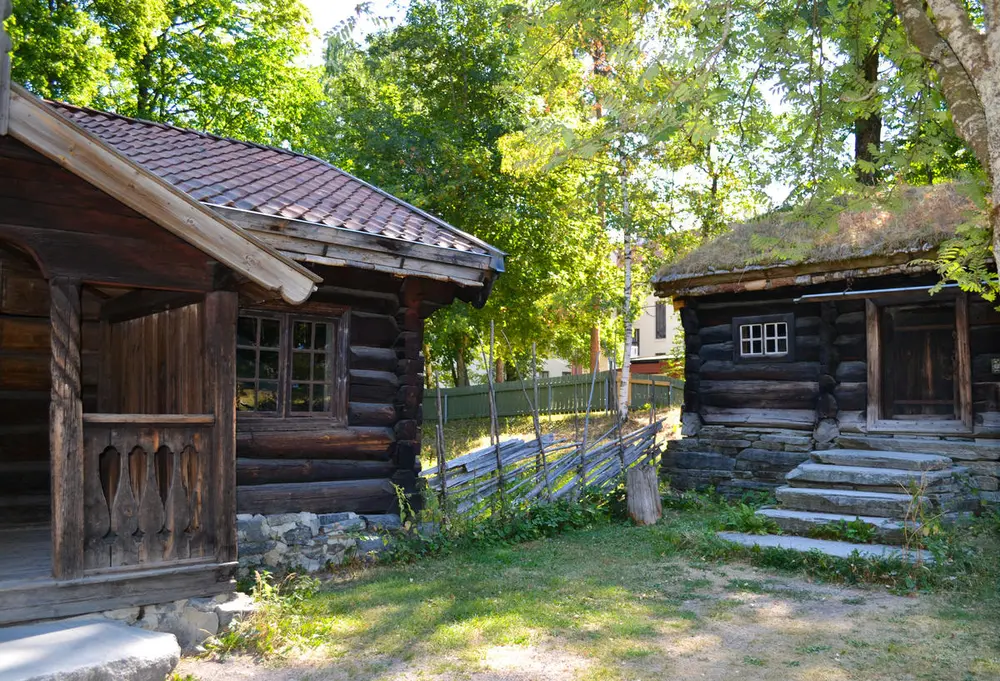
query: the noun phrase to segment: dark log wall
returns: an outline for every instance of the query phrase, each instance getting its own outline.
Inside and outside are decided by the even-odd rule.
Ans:
[[[686,343],[684,439],[672,441],[663,460],[663,475],[679,488],[717,486],[722,493],[736,495],[746,491],[771,489],[782,483],[785,473],[804,459],[810,449],[836,447],[843,437],[853,438],[845,447],[865,441],[868,377],[865,299],[838,299],[820,302],[793,302],[800,295],[844,290],[843,283],[828,287],[790,288],[685,299],[681,314]],[[994,360],[1000,362],[1000,314],[988,303],[972,295],[969,299],[969,328],[975,434],[966,437],[993,438],[1000,436],[1000,364],[994,373]],[[795,317],[795,360],[740,363],[733,360],[732,322],[734,317],[793,313]],[[873,289],[934,284],[934,277],[893,277],[854,281],[854,289]],[[986,476],[1000,474],[991,440],[981,439],[990,463],[967,464]],[[998,490],[996,480],[979,480],[981,490]]]
[[[982,424],[984,414],[1000,412],[1000,366],[994,371],[993,362],[1000,362],[1000,315],[989,302],[970,296],[969,310],[970,332],[970,348],[972,360],[972,392],[974,413],[980,416],[979,420]]]
[[[820,391],[820,376],[824,373],[823,322],[819,303],[795,305],[786,300],[745,307],[711,306],[686,308],[689,321],[685,329],[688,345],[688,365],[685,378],[690,385],[685,396],[693,399],[697,410],[710,422],[714,415],[727,415],[731,410],[750,409],[772,412],[815,410]],[[734,361],[733,318],[737,316],[784,314],[794,313],[794,361]]]
[[[418,503],[416,492],[419,467],[421,407],[423,386],[423,324],[427,316],[454,297],[454,287],[348,269],[322,269],[326,282],[309,301],[349,307],[348,407],[346,427],[311,418],[267,419],[239,414],[237,452],[238,509],[239,513],[332,512],[386,513],[399,511],[394,484],[404,489],[415,507]],[[244,309],[253,309],[251,301],[242,301]]]
[[[82,379],[85,411],[96,411],[98,361],[97,352],[101,341],[98,320],[101,303],[116,291],[101,290],[94,285],[143,286],[190,291],[207,291],[213,289],[216,267],[206,255],[14,139],[0,136],[0,364],[0,523],[42,520],[49,518],[49,463],[48,418],[50,381],[49,356],[49,278],[58,277],[83,282]]]
[[[208,291],[214,288],[215,269],[210,258],[197,249],[36,152],[8,136],[0,138],[0,239],[14,243],[35,254],[46,277],[60,276],[85,282],[184,291]]]

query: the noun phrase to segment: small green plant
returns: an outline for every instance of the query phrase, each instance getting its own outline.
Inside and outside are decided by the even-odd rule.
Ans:
[[[818,539],[826,539],[856,543],[873,543],[878,537],[877,526],[863,521],[860,517],[853,520],[847,521],[843,519],[822,524],[810,529],[809,536]]]
[[[762,667],[766,666],[766,663],[763,659],[753,656],[748,655],[743,658],[744,663],[748,665]]]
[[[780,534],[781,530],[774,520],[766,516],[758,514],[755,506],[742,502],[726,508],[721,529],[756,535]]]
[[[249,615],[234,622],[228,630],[206,643],[206,649],[221,655],[243,652],[265,656],[282,655],[294,646],[284,619],[317,593],[321,585],[319,580],[308,576],[292,573],[280,579],[274,578],[268,571],[257,571],[254,576],[254,583],[251,592],[258,608]]]

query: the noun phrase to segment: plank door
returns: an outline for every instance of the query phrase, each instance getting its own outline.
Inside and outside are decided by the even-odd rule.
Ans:
[[[869,426],[877,430],[928,431],[951,432],[971,428],[971,380],[968,341],[967,300],[963,297],[950,300],[929,302],[923,301],[903,304],[869,305],[869,355],[878,354],[872,367],[876,376],[869,375]]]

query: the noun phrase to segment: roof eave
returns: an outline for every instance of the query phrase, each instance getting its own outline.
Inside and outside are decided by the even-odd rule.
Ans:
[[[8,134],[12,136],[197,248],[265,289],[277,293],[290,304],[299,304],[309,298],[321,278],[214,213],[189,196],[123,155],[99,138],[88,132],[18,85],[12,83]]]
[[[845,276],[856,277],[879,276],[886,273],[887,269],[895,271],[925,271],[933,268],[917,266],[916,260],[932,260],[935,256],[935,251],[907,251],[884,256],[872,256],[836,261],[790,264],[752,266],[739,270],[695,274],[662,272],[654,277],[653,282],[656,293],[661,297],[672,296],[676,297],[706,295],[715,293],[757,290],[769,290],[782,287],[817,283],[825,277],[840,280]]]
[[[289,257],[304,262],[334,266],[345,266],[451,282],[461,286],[478,288],[487,286],[496,276],[504,271],[503,254],[495,248],[486,253],[476,253],[438,246],[434,246],[352,229],[275,216],[248,210],[211,204],[206,204],[213,210],[243,228],[252,232]]]

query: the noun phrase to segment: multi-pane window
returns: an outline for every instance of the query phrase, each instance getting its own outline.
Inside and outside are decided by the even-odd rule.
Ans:
[[[667,335],[667,316],[666,303],[662,301],[657,301],[655,304],[655,339],[665,339]]]
[[[292,353],[290,411],[295,412],[330,412],[331,394],[334,382],[331,370],[332,366],[330,355],[331,328],[329,323],[303,320],[293,320],[291,344]]]
[[[269,412],[273,413],[278,411],[278,390],[281,355],[280,347],[281,333],[280,319],[276,318],[249,316],[239,316],[237,330],[236,372],[237,376],[237,410],[242,411]]]
[[[237,379],[236,394],[238,411],[279,416],[308,416],[313,415],[338,417],[344,399],[339,399],[337,373],[343,363],[337,355],[340,321],[269,312],[253,313],[247,312],[239,316],[237,330]]]
[[[742,320],[734,325],[738,331],[738,353],[741,358],[776,358],[788,356],[790,350],[789,321],[783,314],[770,318],[766,317]]]
[[[634,328],[633,330],[632,341],[630,349],[630,358],[635,358],[639,357],[639,346],[640,336],[639,329]]]

